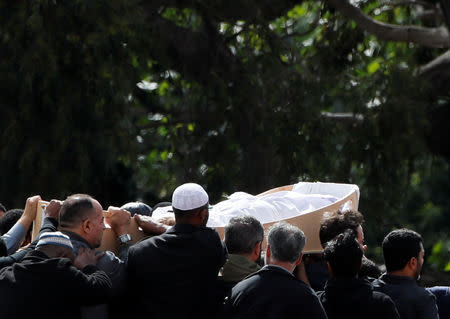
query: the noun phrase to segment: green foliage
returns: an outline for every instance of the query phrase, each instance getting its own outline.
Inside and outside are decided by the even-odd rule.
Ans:
[[[431,253],[429,259],[428,257],[428,261],[435,269],[450,272],[450,256],[449,258],[450,250],[450,241],[446,241],[445,243],[441,240],[439,241],[433,245]]]
[[[113,201],[114,196],[122,199],[133,192],[129,171],[116,159],[127,147],[126,142],[131,133],[125,126],[126,98],[133,86],[133,69],[130,63],[130,53],[125,44],[135,31],[130,28],[129,6],[119,1],[99,1],[94,3],[87,1],[63,2],[43,1],[19,2],[1,2],[0,7],[0,66],[1,78],[0,93],[2,106],[0,119],[2,148],[0,153],[2,176],[0,191],[3,201],[10,205],[23,205],[25,196],[38,192],[45,198],[61,198],[72,192],[91,192],[101,199]],[[112,193],[101,192],[107,190]]]
[[[40,192],[45,198],[62,197],[73,192],[91,193],[107,204],[119,204],[138,197],[152,204],[168,198],[176,186],[185,181],[195,181],[205,185],[214,204],[224,195],[240,190],[255,194],[277,186],[303,181],[357,183],[361,190],[360,209],[365,215],[370,257],[380,258],[378,246],[387,232],[396,227],[409,227],[423,233],[427,250],[441,242],[445,246],[449,239],[448,159],[430,152],[429,137],[437,132],[429,114],[449,102],[448,92],[435,92],[432,84],[418,75],[417,68],[443,52],[405,43],[382,42],[358,29],[356,23],[345,19],[326,4],[315,1],[236,2],[234,7],[221,2],[169,3],[164,8],[157,2],[140,2],[116,0],[95,2],[80,0],[75,2],[45,1],[0,3],[0,30],[1,164],[0,201],[21,206],[26,195]],[[358,2],[366,13],[383,22],[421,25],[415,15],[404,6],[390,7],[377,1]],[[436,248],[429,261],[439,269],[447,267],[443,249]],[[330,113],[351,114],[343,119],[326,116]],[[446,142],[437,135],[437,150]]]

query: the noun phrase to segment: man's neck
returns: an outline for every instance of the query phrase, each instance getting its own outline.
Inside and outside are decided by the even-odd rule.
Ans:
[[[276,260],[270,260],[268,264],[269,265],[273,265],[281,267],[285,269],[289,272],[292,273],[295,268],[295,264],[294,264],[287,262],[283,262]]]
[[[234,255],[236,255],[244,257],[249,260],[253,262],[256,262],[256,258],[254,261],[254,258],[252,258],[253,256],[253,254],[249,253],[251,254],[238,253],[234,253]]]
[[[78,229],[69,227],[63,227],[59,226],[59,230],[61,231],[73,233],[79,235],[81,237],[82,237]]]
[[[71,233],[76,235],[75,238],[78,240],[84,241],[91,247],[93,247],[89,241],[83,236],[81,235],[79,230],[77,229],[70,228],[66,227],[59,227],[59,230],[63,232],[64,233]],[[73,236],[69,235],[71,238],[71,240]],[[76,238],[77,236],[80,238]]]
[[[404,269],[400,269],[402,270],[390,271],[392,272],[387,272],[388,275],[398,276],[409,277],[413,279],[415,279],[413,275],[409,274],[411,273]]]

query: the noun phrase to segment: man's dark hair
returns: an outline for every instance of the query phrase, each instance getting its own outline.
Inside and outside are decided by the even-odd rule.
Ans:
[[[264,239],[264,229],[261,223],[255,218],[251,216],[247,215],[245,216],[240,216],[231,218],[229,222],[225,228],[225,232],[224,241],[226,246],[229,253],[234,254],[247,254],[252,252],[258,242],[262,242]]]
[[[63,203],[60,212],[59,218],[59,222],[60,226],[65,227],[73,227],[81,224],[84,220],[88,218],[93,211],[94,207],[92,201],[92,197],[88,195],[84,194],[76,194],[68,197]]]
[[[172,203],[167,201],[162,201],[164,202],[160,202],[155,205],[154,204],[153,210],[156,210],[157,208],[164,207],[172,206]]]
[[[126,210],[133,216],[136,214],[150,216],[152,215],[152,208],[148,205],[142,202],[130,202],[125,204],[120,208]]]
[[[384,258],[387,272],[390,272],[403,269],[412,257],[418,257],[423,245],[423,240],[420,234],[414,231],[407,229],[400,229],[390,232],[384,239],[382,245]]]
[[[347,229],[326,244],[323,254],[324,259],[329,263],[335,277],[356,277],[360,269],[362,260],[363,252],[360,245],[351,229]]]
[[[348,229],[352,230],[356,238],[357,235],[357,230],[358,226],[363,225],[364,219],[361,213],[357,211],[350,210],[346,210],[342,211],[339,210],[331,213],[322,220],[319,232],[319,235],[322,247],[324,247],[326,243],[334,238],[341,233]]]
[[[362,260],[362,264],[359,273],[358,271],[358,276],[361,277],[366,277],[377,278],[381,276],[382,272],[378,266],[371,260],[363,256]]]
[[[204,209],[209,209],[209,203],[208,203],[203,206],[190,210],[182,210],[174,208],[173,209],[173,210],[176,220],[180,220],[186,218],[188,218],[193,215],[203,210]]]
[[[17,222],[24,212],[23,209],[12,209],[7,211],[6,211],[2,218],[0,218],[0,235],[6,234]]]
[[[4,205],[0,203],[0,211],[6,212],[7,211]]]

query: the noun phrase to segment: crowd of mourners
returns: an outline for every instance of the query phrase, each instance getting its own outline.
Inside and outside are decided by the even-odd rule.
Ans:
[[[152,208],[143,203],[129,203],[121,207],[109,207],[105,213],[100,203],[88,194],[73,194],[63,201],[53,200],[45,206],[42,226],[35,240],[31,241],[31,226],[35,219],[40,196],[27,198],[24,209],[7,210],[0,203],[0,318],[156,318],[311,318],[380,318],[423,319],[450,318],[450,289],[446,286],[423,288],[417,284],[425,254],[422,236],[411,229],[396,229],[387,234],[382,242],[385,270],[382,274],[379,267],[364,255],[367,248],[364,244],[363,215],[356,210],[342,210],[326,213],[320,226],[319,236],[324,253],[302,253],[307,239],[301,229],[283,221],[272,225],[265,234],[263,226],[256,218],[246,215],[232,218],[226,227],[223,242],[216,230],[206,227],[209,215],[209,196],[199,184],[188,183],[180,186],[173,192],[171,204],[175,220],[156,220],[151,217]],[[109,224],[117,239],[119,249],[115,252],[98,250],[106,227],[105,223]],[[129,225],[133,219],[147,236],[136,243],[129,232]]]

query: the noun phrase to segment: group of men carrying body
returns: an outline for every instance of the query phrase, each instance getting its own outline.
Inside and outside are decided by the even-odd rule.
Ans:
[[[423,244],[420,235],[410,230],[396,230],[387,235],[383,243],[387,273],[372,283],[366,278],[358,278],[365,248],[363,244],[362,219],[356,227],[350,223],[341,230],[339,221],[345,212],[335,212],[328,218],[337,220],[339,225],[325,231],[330,237],[324,244],[324,258],[328,264],[330,278],[324,290],[317,295],[307,284],[293,275],[294,269],[302,263],[302,252],[306,239],[300,228],[281,222],[272,226],[267,235],[266,265],[261,268],[258,263],[260,259],[264,234],[261,224],[250,216],[232,219],[225,231],[225,244],[220,239],[216,231],[207,227],[209,197],[200,185],[189,183],[180,186],[173,192],[172,205],[175,216],[175,225],[170,228],[144,216],[133,216],[143,231],[153,236],[133,245],[126,231],[132,217],[126,210],[110,207],[105,218],[100,203],[88,195],[72,195],[63,202],[53,201],[47,206],[40,236],[32,246],[36,246],[22,261],[0,270],[0,294],[9,293],[8,298],[0,298],[0,318],[20,318],[34,316],[46,301],[36,296],[57,296],[58,306],[44,310],[47,318],[120,318],[124,315],[133,318],[281,318],[289,316],[305,318],[347,318],[438,318],[434,296],[416,284],[423,262]],[[121,243],[119,257],[110,252],[94,255],[93,249],[100,246],[105,225],[104,218],[113,230]],[[27,199],[25,211],[35,211],[39,196]],[[231,283],[225,286],[224,294],[216,288],[221,281]],[[21,306],[25,295],[30,307]],[[231,251],[227,261],[226,243]],[[217,275],[222,267],[222,278],[217,279]],[[246,228],[255,230],[249,233],[241,231]],[[56,270],[61,276],[50,276]],[[24,289],[28,285],[34,289]]]

